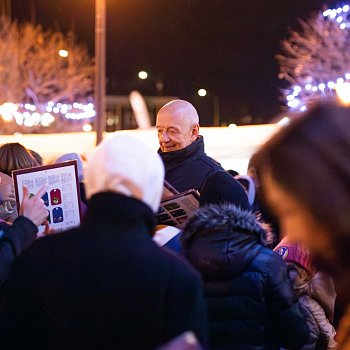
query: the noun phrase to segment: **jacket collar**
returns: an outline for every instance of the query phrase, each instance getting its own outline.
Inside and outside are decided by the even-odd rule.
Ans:
[[[86,218],[83,224],[90,227],[109,225],[124,226],[128,227],[135,226],[144,226],[150,235],[155,228],[156,222],[155,216],[151,209],[145,204],[139,200],[122,195],[111,192],[103,192],[95,195],[91,198],[88,204],[88,209]]]
[[[265,232],[257,222],[255,215],[247,211],[243,211],[231,204],[221,206],[213,205],[201,208],[191,217],[185,226],[181,238],[182,246],[185,256],[192,264],[196,269],[200,271],[205,282],[229,279],[241,273],[259,253],[263,249]]]
[[[190,239],[190,237],[195,235],[199,232],[210,230],[215,230],[218,228],[225,228],[234,231],[248,232],[248,235],[252,237],[253,240],[260,244],[265,245],[266,233],[262,225],[258,222],[255,214],[249,211],[241,209],[232,204],[214,205],[215,204],[205,206],[196,211],[192,217],[188,221],[184,228],[183,239]]]
[[[176,151],[168,152],[162,152],[159,148],[158,152],[162,159],[165,164],[166,170],[170,170],[173,166],[177,167],[180,163],[184,162],[188,159],[193,157],[195,155],[201,155],[205,154],[204,147],[204,141],[203,136],[199,136],[193,143],[186,147],[182,149]]]

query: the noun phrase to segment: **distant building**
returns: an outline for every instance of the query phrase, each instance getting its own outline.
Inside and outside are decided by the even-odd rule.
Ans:
[[[106,131],[111,132],[118,130],[129,129],[135,129],[138,127],[130,104],[128,96],[107,95],[106,98]],[[149,113],[152,125],[155,125],[156,117],[159,110],[163,105],[177,98],[173,96],[144,96],[145,101],[148,108]]]

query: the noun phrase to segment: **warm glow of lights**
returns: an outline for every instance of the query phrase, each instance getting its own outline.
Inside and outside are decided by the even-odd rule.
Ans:
[[[145,71],[141,71],[138,73],[138,77],[143,80],[147,79],[148,77],[148,73]]]
[[[277,125],[282,126],[287,126],[290,122],[290,118],[286,116],[284,117],[279,121],[278,120]]]
[[[83,131],[86,132],[91,132],[92,130],[92,125],[90,124],[84,124],[83,127]]]
[[[18,107],[16,104],[10,103],[5,103],[1,105],[0,106],[0,114],[5,122],[10,122],[13,120],[13,116],[16,111],[17,111]]]
[[[14,121],[21,126],[31,127],[40,125],[46,127],[50,126],[55,120],[55,116],[62,117],[67,119],[76,120],[90,119],[94,117],[96,113],[94,109],[94,105],[92,103],[84,104],[76,102],[69,104],[59,103],[55,104],[51,101],[46,104],[38,106],[33,105],[29,103],[22,104],[6,103],[0,105],[0,114],[3,120],[8,123]],[[45,111],[44,113],[40,113],[40,111]],[[56,116],[52,115],[51,113],[55,114]]]
[[[341,103],[345,105],[349,105],[350,103],[350,83],[344,83],[340,84],[337,84],[336,88],[336,92],[339,99]]]
[[[64,58],[68,57],[69,53],[67,50],[63,49],[61,49],[61,51],[60,49],[58,53],[59,55],[59,56]]]
[[[207,95],[207,91],[204,89],[199,89],[198,91],[198,95],[202,97],[205,97]]]

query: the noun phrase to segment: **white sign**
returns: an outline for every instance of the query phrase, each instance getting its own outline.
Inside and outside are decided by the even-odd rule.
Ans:
[[[42,198],[48,210],[48,216],[47,221],[55,233],[67,230],[79,226],[81,222],[81,214],[79,186],[77,172],[77,163],[75,160],[56,164],[13,171],[12,175],[14,180],[16,199],[18,211],[23,197],[23,186],[27,187],[30,193],[30,196],[34,196],[41,188],[46,187],[46,191]],[[44,224],[39,227],[39,235],[44,232],[45,226]]]

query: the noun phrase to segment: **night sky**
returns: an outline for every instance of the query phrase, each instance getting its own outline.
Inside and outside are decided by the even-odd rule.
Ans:
[[[283,85],[277,78],[278,70],[274,55],[280,51],[280,41],[288,35],[289,28],[297,28],[297,18],[305,19],[314,11],[320,10],[325,3],[331,7],[345,3],[338,0],[164,0],[107,0],[107,94],[128,94],[131,90],[136,88],[144,94],[157,95],[156,82],[160,80],[164,83],[163,95],[171,95],[190,100],[199,110],[203,125],[209,124],[212,113],[213,96],[218,96],[220,103],[220,117],[223,122],[242,122],[244,116],[252,116],[255,122],[267,121],[280,112],[279,90]],[[94,55],[94,0],[12,0],[12,17],[21,21],[33,19],[46,28],[52,27],[65,32],[73,28],[79,41],[87,45]],[[138,71],[144,69],[151,75],[145,82],[137,78]],[[198,88],[205,88],[210,93],[204,99],[197,95]]]

